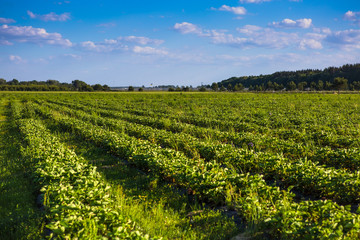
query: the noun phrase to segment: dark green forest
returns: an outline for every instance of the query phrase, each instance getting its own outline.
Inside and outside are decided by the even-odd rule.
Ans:
[[[329,67],[322,70],[315,70],[311,69],[295,71],[288,71],[276,72],[272,74],[266,75],[252,76],[232,77],[217,83],[213,83],[210,87],[214,90],[233,91],[240,91],[245,88],[247,88],[251,91],[267,91],[271,90],[273,91],[286,90],[290,91],[295,90],[314,90],[318,91],[327,90],[360,90],[360,64],[347,64],[340,67]]]

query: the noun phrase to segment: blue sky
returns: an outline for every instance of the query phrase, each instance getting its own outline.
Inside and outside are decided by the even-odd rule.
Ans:
[[[30,1],[0,0],[0,77],[10,80],[15,78],[21,81],[54,79],[64,82],[80,79],[90,84],[100,83],[112,86],[145,86],[166,84],[181,85],[193,85],[208,84],[235,76],[267,74],[277,71],[308,69],[322,69],[329,66],[339,66],[343,64],[360,62],[360,5],[358,0],[329,1],[287,0],[236,0],[222,1],[210,0],[156,1],[124,0],[120,1],[110,0],[87,1],[79,0],[34,0]]]

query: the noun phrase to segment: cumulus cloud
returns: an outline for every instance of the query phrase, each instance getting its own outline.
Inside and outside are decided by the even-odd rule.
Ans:
[[[231,7],[226,5],[222,5],[218,10],[220,11],[224,11],[231,12],[234,14],[239,15],[245,15],[246,13],[246,9],[243,7]]]
[[[43,44],[50,45],[57,45],[65,47],[71,47],[72,45],[71,41],[63,38],[61,34],[57,33],[48,33],[45,29],[41,28],[35,28],[31,26],[9,26],[5,24],[0,27],[0,40],[9,44],[6,45],[10,45],[12,41],[33,43],[43,45]]]
[[[22,63],[26,63],[26,60],[24,60],[19,56],[14,55],[10,55],[9,58],[10,61],[15,63],[18,64]]]
[[[63,13],[59,15],[53,12],[51,12],[48,14],[40,15],[42,14],[35,14],[32,12],[28,10],[27,13],[28,14],[30,18],[35,19],[39,19],[43,21],[66,21],[71,19],[70,13]]]
[[[135,46],[133,49],[133,51],[134,53],[150,55],[167,55],[168,53],[168,52],[164,50],[158,49],[151,47],[148,46],[144,47],[139,46]]]
[[[355,12],[348,10],[350,11],[347,11],[344,15],[344,19],[352,22],[360,26],[360,12]]]
[[[163,43],[164,42],[163,40],[155,39],[151,39],[146,37],[128,36],[126,37],[120,37],[119,36],[118,41],[121,41],[130,42],[143,45],[152,44],[159,45]]]
[[[328,42],[336,46],[341,48],[350,50],[353,49],[360,49],[360,30],[349,29],[351,30],[346,30],[333,32],[327,35],[325,39]]]
[[[310,48],[311,49],[322,49],[323,47],[321,42],[317,40],[313,39],[302,39],[300,43],[299,48],[303,50]]]
[[[5,24],[15,23],[16,21],[12,19],[6,18],[0,18],[0,23]]]
[[[276,48],[283,48],[291,45],[297,42],[299,38],[297,34],[293,33],[278,32],[270,28],[263,28],[256,26],[251,25],[247,25],[242,28],[237,28],[238,32],[246,36],[246,46],[250,47],[253,46],[261,47]]]
[[[303,19],[293,20],[289,19],[285,19],[280,22],[272,22],[269,26],[277,28],[309,28],[312,24],[312,19],[309,19],[305,18]]]
[[[237,31],[243,36],[234,36],[233,34],[229,34],[223,31],[213,30],[204,30],[197,26],[193,24],[189,23],[183,23],[181,24],[177,23],[174,28],[183,34],[195,34],[202,37],[206,37],[211,39],[214,44],[222,44],[240,48],[261,47],[280,48],[288,46],[293,43],[297,41],[297,34],[277,32],[272,29],[268,28],[262,28],[258,26],[251,25],[247,25],[242,28],[238,28]]]
[[[230,34],[225,31],[200,29],[202,28],[190,23],[182,24],[177,23],[174,28],[183,34],[194,34],[201,37],[209,38],[212,43],[225,45],[233,47],[247,49],[256,47],[278,49],[289,47],[295,47],[303,50],[308,49],[320,49],[323,47],[321,42],[326,36],[326,35],[318,33],[309,34],[301,37],[298,33],[291,33],[276,31],[272,28],[263,28],[259,26],[251,25],[246,25],[241,28],[237,28],[238,35]]]
[[[0,45],[12,45],[14,44],[6,40],[0,39]]]
[[[201,35],[203,34],[202,29],[195,25],[191,23],[185,22],[181,22],[183,23],[177,23],[174,25],[174,29],[179,32],[183,34],[187,34],[191,33],[199,35]]]
[[[92,41],[89,41],[81,42],[77,47],[82,50],[94,52],[111,52],[117,50],[126,50],[125,46],[118,45],[108,40],[103,41],[105,42],[100,42],[96,43]]]
[[[159,50],[155,48],[144,45],[158,45],[163,44],[163,40],[156,39],[152,39],[145,37],[132,36],[128,36],[124,37],[121,36],[115,39],[106,39],[101,42],[94,42],[90,41],[82,42],[76,46],[81,50],[100,53],[113,52],[117,51],[122,52],[131,51],[136,53],[153,54],[164,54],[163,50]],[[142,47],[137,45],[143,45]]]

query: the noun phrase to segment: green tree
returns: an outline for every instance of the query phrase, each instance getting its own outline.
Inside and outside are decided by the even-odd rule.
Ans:
[[[206,88],[203,86],[202,85],[199,89],[200,92],[206,92]]]
[[[232,84],[228,84],[227,87],[228,92],[229,91],[233,91],[233,89]]]
[[[241,91],[245,88],[244,87],[241,83],[237,83],[234,87],[233,91]]]
[[[313,80],[310,84],[310,88],[312,92],[313,91],[317,89],[317,85]]]
[[[19,81],[16,79],[14,79],[10,81],[7,83],[10,85],[19,85]]]
[[[337,77],[334,79],[333,88],[336,90],[341,91],[339,90],[344,90],[348,89],[348,80],[342,77]]]
[[[96,85],[92,85],[92,87],[94,90],[95,91],[102,91],[103,90],[103,86],[100,84],[94,84]]]
[[[105,84],[105,85],[102,86],[104,91],[110,91],[110,87],[109,86]]]
[[[284,86],[281,84],[279,84],[275,82],[273,84],[273,89],[276,91],[283,90]]]
[[[52,80],[50,79],[46,81],[46,84],[51,85],[59,85],[60,84],[59,81],[55,80]]]
[[[292,91],[296,90],[296,85],[294,81],[291,81],[287,84],[286,89],[288,91]]]
[[[134,87],[133,86],[129,86],[128,89],[128,91],[134,91]]]
[[[266,86],[266,90],[274,90],[274,84],[270,81],[268,81]]]
[[[304,91],[305,88],[307,84],[307,82],[302,82],[298,83],[298,86],[297,87],[299,91]]]
[[[354,80],[353,85],[354,90],[360,90],[360,81],[355,81]]]
[[[324,88],[324,84],[322,80],[319,80],[317,84],[317,89],[318,91],[322,91]]]
[[[219,88],[217,83],[215,81],[213,84],[212,82],[211,89],[214,91],[218,91],[218,87]]]
[[[325,88],[323,89],[327,90],[331,90],[332,88],[332,84],[328,81],[326,81],[325,84]]]
[[[78,80],[74,80],[73,82],[72,80],[72,85],[75,90],[80,91],[89,91],[91,87],[89,85],[82,81]]]
[[[187,92],[189,92],[190,91],[190,87],[188,86],[183,86],[182,89],[182,91]]]

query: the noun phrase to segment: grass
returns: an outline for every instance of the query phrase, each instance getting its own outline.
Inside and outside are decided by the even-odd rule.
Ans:
[[[36,195],[37,189],[33,186],[29,177],[28,178],[29,165],[20,158],[19,145],[21,141],[17,132],[13,125],[6,121],[6,107],[7,101],[3,99],[0,103],[0,239],[40,239],[42,236],[42,231],[44,223],[43,213],[41,212],[36,204]]]
[[[67,132],[56,132],[57,136],[63,141],[79,155],[98,167],[98,169],[113,187],[113,194],[116,196],[117,204],[121,206],[123,213],[138,224],[143,230],[151,236],[160,236],[166,239],[229,239],[238,233],[239,229],[232,218],[225,216],[221,211],[212,209],[200,203],[186,194],[186,192],[175,187],[171,184],[150,173],[145,173],[128,164],[122,160],[110,154],[106,151]],[[57,129],[52,125],[50,129]]]

